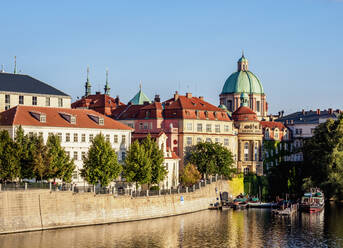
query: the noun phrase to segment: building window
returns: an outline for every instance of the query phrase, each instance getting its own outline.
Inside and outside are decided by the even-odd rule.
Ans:
[[[125,143],[126,141],[126,136],[124,135],[122,135],[122,143]]]
[[[70,151],[66,151],[66,154],[69,159],[70,159]]]
[[[78,179],[78,175],[77,171],[73,171],[72,176],[73,179],[76,180]]]
[[[131,123],[129,123],[126,125],[132,128],[134,128],[134,125]]]
[[[81,154],[82,159],[85,159],[86,157],[86,152],[83,151]]]
[[[276,129],[274,131],[274,137],[275,139],[279,139],[279,131],[280,130]]]
[[[35,105],[33,106],[37,105],[37,98],[38,97],[34,96],[32,98],[32,105]]]
[[[63,107],[63,98],[59,98],[58,101],[58,107]]]
[[[206,124],[206,132],[212,132],[212,125],[210,124]]]
[[[89,142],[92,142],[94,138],[94,136],[95,135],[91,134],[89,136]]]
[[[5,95],[5,102],[6,104],[10,104],[10,95]]]
[[[38,135],[39,137],[43,137],[43,132],[39,132]]]
[[[258,144],[257,143],[255,144],[254,153],[255,161],[258,161]]]
[[[118,143],[118,135],[114,135],[114,142],[115,144]]]
[[[197,125],[197,132],[202,132],[202,125],[203,124],[199,123]]]
[[[228,110],[231,111],[232,111],[232,100],[229,100],[227,103]]]
[[[46,115],[45,114],[41,114],[40,117],[40,122],[45,123],[46,123]]]
[[[224,125],[224,132],[229,132],[229,125]]]
[[[110,142],[110,135],[108,133],[106,136],[106,141],[109,142]]]
[[[211,138],[206,138],[206,142],[210,142],[208,143],[212,142]]]
[[[70,142],[70,133],[66,133],[66,137],[65,141],[68,142]]]
[[[256,101],[256,111],[259,112],[260,112],[260,101]]]
[[[244,173],[245,175],[249,174],[249,168],[247,167],[245,168],[244,169]]]
[[[21,96],[20,94],[19,99],[19,104],[24,104],[24,96]]]
[[[46,106],[50,106],[50,97],[46,97]]]
[[[197,139],[197,143],[201,143],[202,141],[202,140],[199,136]]]
[[[226,138],[224,140],[224,146],[229,146],[229,140],[230,139]]]
[[[215,126],[215,131],[216,133],[220,133],[220,126],[221,125],[217,124]]]
[[[57,135],[59,139],[60,142],[62,142],[62,133],[57,133]]]
[[[302,133],[302,129],[296,129],[296,133],[297,135],[301,135]]]
[[[99,125],[104,125],[104,118],[99,118]]]
[[[215,142],[217,143],[221,143],[220,142],[219,138],[215,138]]]
[[[73,138],[74,142],[78,142],[78,134],[76,133],[75,132]]]
[[[81,137],[81,142],[86,142],[86,134],[82,134]]]
[[[186,142],[187,146],[191,146],[192,144],[192,137],[186,137]]]
[[[126,157],[126,152],[124,150],[122,153],[122,161],[124,161]]]
[[[192,131],[192,126],[193,128],[192,123],[187,123],[186,128],[188,131]]]
[[[78,152],[76,151],[74,151],[73,155],[73,159],[76,160],[78,160]]]
[[[5,111],[6,110],[10,109],[10,105],[6,105],[5,107]]]
[[[139,129],[143,129],[143,123],[139,123]]]
[[[266,129],[265,132],[265,139],[269,139],[269,129]]]
[[[247,141],[244,145],[244,161],[248,161],[249,159],[249,144]]]
[[[149,126],[150,123],[145,122],[143,126],[143,129],[146,130],[150,129],[150,124]]]

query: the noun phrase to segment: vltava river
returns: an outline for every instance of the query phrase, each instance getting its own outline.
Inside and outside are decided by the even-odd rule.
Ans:
[[[284,218],[283,219],[272,217],[269,210],[254,209],[239,211],[204,211],[180,216],[143,221],[63,229],[4,235],[0,235],[0,248],[103,248],[126,247],[254,247],[343,247],[343,207],[331,205],[326,207],[325,211],[318,214],[301,214],[290,219]]]

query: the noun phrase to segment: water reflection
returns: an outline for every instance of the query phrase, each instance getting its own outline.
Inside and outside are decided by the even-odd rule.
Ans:
[[[322,212],[318,214],[300,214],[292,218],[282,218],[272,217],[269,210],[261,210],[257,209],[242,211],[235,211],[230,210],[221,212],[213,211],[205,211],[187,215],[143,221],[107,225],[103,225],[25,233],[5,235],[0,235],[0,247],[4,248],[55,247],[91,248],[134,247],[343,247],[343,226],[341,222],[343,215],[343,208],[338,206],[329,206]]]

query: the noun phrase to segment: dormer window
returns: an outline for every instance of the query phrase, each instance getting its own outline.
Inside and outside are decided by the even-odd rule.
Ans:
[[[104,125],[104,118],[99,116],[88,114],[89,118],[91,119],[99,125]]]
[[[35,118],[37,120],[43,123],[46,123],[46,114],[38,112],[30,111],[31,116]]]
[[[72,115],[68,113],[64,113],[60,112],[59,114],[60,114],[62,118],[69,122],[71,124],[76,124],[76,116]]]

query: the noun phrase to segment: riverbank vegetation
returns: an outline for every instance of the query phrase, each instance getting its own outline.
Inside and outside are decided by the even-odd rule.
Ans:
[[[11,139],[7,130],[2,130],[0,133],[0,179],[2,182],[26,179],[49,180],[53,179],[54,180],[59,179],[65,182],[70,182],[72,177],[72,173],[75,167],[74,162],[69,157],[62,147],[58,136],[50,134],[45,145],[42,137],[38,135],[25,134],[23,130],[20,126],[16,131],[14,140]]]

